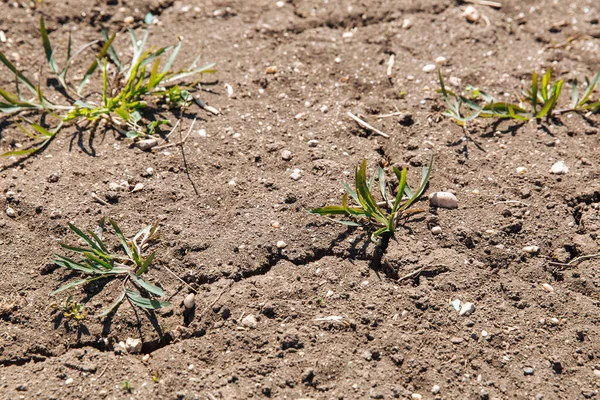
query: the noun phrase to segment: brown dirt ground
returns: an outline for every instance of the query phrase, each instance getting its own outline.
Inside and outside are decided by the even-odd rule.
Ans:
[[[367,398],[480,399],[570,399],[599,397],[600,371],[600,270],[594,258],[565,268],[549,264],[599,252],[600,212],[598,115],[566,114],[548,125],[476,122],[470,130],[471,141],[461,141],[461,128],[439,114],[443,107],[435,75],[421,71],[440,54],[449,59],[442,72],[500,96],[517,93],[533,71],[552,67],[556,76],[569,80],[595,74],[600,64],[599,5],[591,0],[564,2],[502,0],[502,9],[475,6],[490,22],[468,23],[461,14],[466,5],[446,0],[409,1],[287,0],[278,5],[275,0],[104,1],[45,1],[34,10],[28,1],[0,1],[0,28],[9,40],[0,44],[2,53],[20,55],[19,67],[33,77],[45,63],[37,23],[42,13],[56,44],[72,31],[75,48],[99,37],[100,22],[114,31],[123,28],[125,16],[135,16],[137,28],[149,10],[161,21],[151,27],[150,44],[163,45],[183,36],[182,66],[204,47],[203,60],[219,63],[202,98],[223,113],[213,117],[196,108],[183,122],[184,132],[195,115],[209,136],[192,135],[185,145],[186,165],[179,147],[153,153],[139,151],[110,131],[91,133],[67,128],[43,152],[24,161],[1,160],[0,265],[0,396],[7,399],[144,398],[185,399],[298,398],[341,399]],[[149,279],[163,286],[174,306],[148,314],[124,304],[114,316],[102,320],[96,316],[118,292],[118,287],[93,285],[72,292],[77,300],[86,302],[91,313],[80,327],[51,311],[49,293],[74,275],[53,267],[48,257],[60,251],[59,240],[74,241],[66,222],[92,229],[102,216],[116,218],[128,235],[159,218],[163,235]],[[399,228],[382,261],[399,277],[422,270],[399,282],[372,268],[373,247],[368,230],[350,229],[307,214],[306,209],[340,199],[340,179],[350,180],[354,169],[364,157],[371,165],[409,165],[411,182],[432,153],[436,163],[429,191],[454,190],[460,202],[457,210],[428,209]],[[106,194],[111,182],[144,183],[140,193],[119,192],[117,202],[106,207],[93,201],[89,193]],[[189,290],[163,268],[168,267],[198,290],[196,314],[184,319],[182,300]],[[7,151],[13,142],[27,143],[9,119],[0,120],[0,151]],[[360,113],[392,137],[386,139],[366,133],[345,116],[347,111]],[[142,337],[143,354],[117,354],[114,346],[129,337]],[[475,313],[461,317],[447,305],[453,299],[475,303]],[[571,168],[565,176],[550,175],[550,165],[561,159]],[[255,330],[241,327],[241,318],[252,313],[259,322]],[[386,77],[386,61],[394,54],[393,86]],[[2,67],[0,77],[2,88],[11,88],[12,76]],[[345,317],[343,324],[314,321],[332,315]],[[402,116],[377,120],[376,115],[394,112],[397,106]],[[539,255],[524,254],[526,245],[540,246]],[[289,179],[293,168],[301,169],[301,180]],[[281,159],[283,148],[294,154],[289,162]],[[567,45],[557,46],[576,34],[585,35]],[[10,206],[19,213],[11,219],[3,211]],[[443,234],[434,237],[430,227],[440,225]],[[229,98],[223,84],[231,84],[235,95]],[[121,34],[117,41],[123,49],[129,39]],[[264,73],[271,64],[279,68],[274,75]],[[554,293],[545,292],[541,284],[552,284]],[[122,386],[128,379],[133,389],[129,394]],[[526,175],[517,175],[516,167],[527,167]],[[287,243],[285,250],[275,247],[279,239]],[[405,18],[413,22],[409,30],[402,27]],[[72,69],[81,75],[84,65]]]

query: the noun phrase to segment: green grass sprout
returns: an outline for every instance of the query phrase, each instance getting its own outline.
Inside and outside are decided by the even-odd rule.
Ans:
[[[157,238],[158,223],[145,227],[136,234],[132,240],[127,240],[115,221],[110,220],[111,225],[125,255],[110,252],[102,239],[104,231],[104,221],[103,218],[95,231],[89,230],[85,233],[69,222],[69,227],[85,245],[74,246],[61,243],[61,247],[81,255],[81,261],[76,261],[66,256],[56,255],[52,261],[59,266],[82,273],[86,277],[66,284],[51,293],[53,295],[74,287],[92,282],[96,280],[122,278],[122,292],[109,308],[102,312],[101,317],[105,316],[117,309],[122,302],[126,299],[136,306],[147,309],[157,309],[170,306],[169,302],[162,302],[153,298],[142,295],[139,291],[128,288],[128,284],[132,283],[135,288],[141,290],[158,297],[162,297],[165,293],[161,288],[145,280],[142,276],[148,269],[154,257],[154,253],[144,257],[143,253],[149,243]]]
[[[392,168],[399,183],[396,195],[392,196],[389,192],[385,180],[385,172],[380,166],[368,181],[366,172],[367,164],[365,159],[357,169],[355,177],[355,190],[343,182],[342,185],[346,193],[342,196],[341,205],[320,207],[309,210],[310,213],[324,216],[333,221],[350,226],[363,226],[359,223],[351,220],[340,220],[330,217],[340,215],[357,218],[365,218],[375,222],[382,227],[371,234],[371,240],[375,241],[381,235],[393,236],[399,219],[403,214],[407,213],[410,206],[421,197],[427,186],[433,165],[433,157],[428,166],[423,166],[420,185],[417,190],[413,192],[407,182],[407,170],[406,166],[401,172],[397,167]],[[378,203],[372,193],[376,176],[379,183],[379,191],[383,201]],[[348,206],[349,195],[359,207],[352,207]]]
[[[62,304],[53,303],[51,307],[58,310],[62,312],[64,317],[72,319],[77,322],[81,322],[87,317],[88,313],[84,304],[79,303],[73,301],[73,296],[69,295]]]
[[[579,96],[578,87],[578,83],[575,79],[572,84],[572,96],[571,109],[578,111],[585,111],[596,110],[600,108],[600,101],[593,102],[589,103],[589,99],[592,93],[593,93],[600,82],[600,72],[599,70],[592,82],[589,81],[587,77],[585,78],[586,84],[586,89],[581,98]]]
[[[40,30],[46,61],[51,72],[60,86],[57,90],[62,94],[62,104],[50,101],[39,85],[35,85],[0,52],[0,61],[15,77],[15,94],[0,88],[0,113],[11,115],[21,130],[37,142],[28,149],[5,152],[1,156],[15,156],[31,154],[44,148],[64,126],[73,123],[79,124],[86,121],[96,128],[100,122],[104,122],[124,136],[133,139],[153,135],[159,126],[171,124],[169,120],[163,119],[145,121],[141,112],[152,103],[164,102],[175,108],[187,107],[195,99],[191,93],[205,74],[216,72],[213,63],[198,67],[199,56],[186,68],[179,70],[172,69],[181,48],[182,43],[157,49],[146,49],[149,32],[145,27],[143,39],[138,39],[132,29],[128,30],[132,45],[133,54],[128,62],[122,62],[113,46],[116,34],[109,35],[106,29],[102,28],[102,40],[89,43],[73,54],[71,39],[69,35],[64,66],[60,66],[48,35],[43,17],[40,17]],[[98,42],[102,43],[100,50],[93,58],[80,81],[73,85],[68,76],[69,65],[79,54]],[[54,127],[43,127],[28,120],[22,115],[36,113],[41,119],[49,116],[57,122]],[[100,93],[95,92],[83,93],[97,71],[100,71],[102,88]],[[20,85],[24,86],[31,95],[25,96],[21,93]],[[32,133],[23,128],[23,123],[28,125],[38,133]],[[189,83],[177,85],[188,79],[193,80]],[[161,59],[169,56],[161,67]]]

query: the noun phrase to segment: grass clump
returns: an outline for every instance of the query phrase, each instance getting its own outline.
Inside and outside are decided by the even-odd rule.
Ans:
[[[81,255],[81,260],[77,261],[65,256],[55,255],[53,262],[59,266],[82,273],[87,277],[66,284],[51,293],[53,295],[77,286],[104,279],[122,279],[122,292],[109,308],[102,312],[101,317],[105,316],[118,308],[126,298],[132,305],[146,309],[157,309],[170,306],[169,302],[162,302],[151,297],[149,295],[161,297],[165,294],[161,288],[145,280],[142,276],[148,269],[154,257],[154,253],[144,256],[143,252],[151,242],[157,238],[158,223],[145,227],[136,234],[132,240],[127,240],[115,221],[109,220],[125,254],[116,254],[108,250],[103,240],[104,226],[104,220],[101,221],[96,231],[89,230],[85,233],[69,222],[69,228],[86,244],[75,246],[61,243],[62,247]],[[130,289],[131,284],[138,290]],[[147,293],[148,295],[141,294],[139,290]]]
[[[200,55],[187,68],[174,71],[172,67],[181,48],[181,43],[157,49],[145,49],[149,33],[146,27],[143,39],[138,39],[132,29],[128,29],[132,44],[132,56],[126,63],[121,60],[112,44],[117,34],[110,35],[102,27],[102,47],[92,60],[80,81],[74,86],[68,78],[69,66],[79,54],[98,41],[86,45],[73,54],[69,35],[64,65],[60,67],[53,47],[50,42],[43,17],[40,17],[40,30],[44,51],[49,68],[57,82],[56,89],[62,96],[61,103],[50,101],[38,82],[36,86],[14,66],[1,51],[0,60],[15,76],[15,93],[0,88],[0,96],[5,100],[0,102],[0,113],[12,115],[18,127],[38,143],[29,149],[5,152],[3,156],[31,154],[46,146],[64,125],[71,123],[79,124],[86,122],[95,130],[100,122],[104,122],[124,136],[133,139],[154,134],[159,125],[171,124],[167,119],[144,120],[142,113],[151,101],[167,103],[169,107],[180,108],[190,105],[195,100],[201,107],[204,103],[192,96],[191,92],[204,74],[215,72],[214,63],[197,68]],[[89,81],[99,69],[102,77],[102,88],[99,94],[95,91],[83,92]],[[41,120],[53,119],[57,121],[52,128],[28,120],[33,115]],[[182,87],[175,83],[189,78],[195,81]],[[169,54],[168,60],[161,66],[161,57]],[[30,94],[26,97],[21,91],[21,84]],[[25,129],[23,122],[27,123],[31,130]]]
[[[491,95],[470,85],[465,88],[471,93],[470,98],[446,89],[441,71],[437,70],[440,84],[439,94],[440,92],[449,108],[441,114],[453,119],[458,124],[466,128],[467,123],[479,117],[486,118],[511,119],[525,121],[533,118],[539,120],[543,118],[550,119],[561,113],[572,111],[577,112],[594,111],[600,109],[600,102],[589,102],[590,97],[600,81],[600,71],[591,83],[586,77],[587,88],[580,99],[577,87],[577,80],[572,83],[572,101],[571,108],[565,109],[557,109],[557,103],[562,91],[564,80],[552,81],[552,71],[548,68],[540,82],[537,72],[532,72],[531,88],[523,89],[520,104],[505,102],[499,102]],[[525,102],[529,107],[524,107]]]
[[[413,192],[407,182],[407,170],[406,166],[401,172],[397,167],[392,168],[398,181],[397,195],[392,196],[385,182],[385,172],[380,166],[368,181],[366,172],[367,164],[365,159],[357,169],[355,176],[355,190],[343,182],[342,185],[346,193],[342,196],[341,205],[320,207],[311,209],[310,213],[324,216],[336,222],[351,226],[363,226],[359,223],[351,220],[339,220],[330,217],[340,215],[361,219],[367,219],[382,226],[371,234],[371,240],[375,241],[379,236],[393,236],[399,218],[404,214],[409,212],[409,207],[422,196],[427,186],[433,165],[433,157],[428,166],[423,166],[420,185],[417,190]],[[372,192],[376,176],[379,183],[379,191],[383,201],[377,202]],[[349,195],[358,207],[352,207],[348,205]]]

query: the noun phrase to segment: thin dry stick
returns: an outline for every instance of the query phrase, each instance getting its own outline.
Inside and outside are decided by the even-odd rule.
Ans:
[[[398,116],[402,114],[401,112],[394,112],[392,113],[386,114],[378,116],[377,115],[377,119],[389,118],[390,117]]]
[[[465,0],[466,3],[476,4],[481,5],[488,6],[494,8],[500,9],[502,6],[502,4],[498,2],[491,1],[485,0]]]
[[[168,139],[170,136],[175,130],[179,125],[181,121],[181,119],[178,119],[176,123],[168,134],[167,134],[165,138]],[[163,140],[163,143],[166,143],[167,141],[168,140]]]
[[[359,118],[355,115],[350,112],[347,112],[347,115],[354,120],[361,126],[364,128],[382,136],[389,139],[389,135],[373,127],[366,122]]]
[[[177,279],[190,289],[192,291],[196,294],[198,293],[195,289],[181,278],[178,276],[170,269],[167,266],[163,265],[161,266],[164,268]]]
[[[387,70],[386,72],[388,80],[392,85],[392,74],[395,61],[395,57],[394,54],[392,54],[389,59],[387,65]]]
[[[504,201],[494,202],[493,205],[504,204],[508,203],[512,203],[521,204],[529,207],[530,205],[526,203],[520,201],[514,200],[508,200]]]
[[[167,144],[161,146],[153,147],[152,150],[158,150],[174,146],[183,145],[191,133],[193,128],[196,121],[196,119],[194,119],[186,135],[180,142]]]
[[[595,253],[597,254],[587,255],[581,256],[574,259],[567,263],[553,262],[549,262],[550,265],[563,266],[567,267],[585,260],[594,258],[599,257],[600,257],[600,253]]]

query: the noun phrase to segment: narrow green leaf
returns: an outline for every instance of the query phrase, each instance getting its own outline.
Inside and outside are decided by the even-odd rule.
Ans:
[[[161,297],[164,295],[164,291],[159,287],[148,282],[139,276],[133,273],[129,274],[131,280],[149,292],[158,296]]]
[[[100,314],[100,317],[104,317],[108,315],[120,305],[123,301],[125,297],[126,293],[125,289],[124,289],[118,298],[104,311]]]
[[[94,269],[86,265],[77,262],[67,257],[59,255],[55,255],[56,258],[52,259],[55,264],[65,268],[75,270],[89,274],[93,274],[95,272]]]
[[[383,227],[372,233],[371,238],[372,241],[376,241],[381,235],[387,232],[389,232],[392,234],[394,233],[390,231],[387,226],[385,227]]]
[[[90,245],[94,251],[99,252],[97,253],[102,253],[102,249],[88,236],[82,231],[74,225],[69,222],[68,225],[73,232],[82,239]]]
[[[43,16],[40,16],[40,29],[42,37],[43,45],[45,52],[48,64],[49,64],[50,68],[54,73],[58,74],[58,69],[51,45],[49,39],[47,31],[45,25]]]
[[[6,58],[2,52],[0,52],[0,60],[7,68],[13,72],[17,77],[33,94],[37,95],[37,90],[35,86],[20,72],[19,72],[13,64]]]
[[[578,104],[578,106],[582,106],[586,103],[598,84],[600,83],[600,72],[599,70],[595,77],[591,83],[590,84],[586,77],[586,81],[588,82],[587,88]]]
[[[327,219],[333,222],[348,226],[359,227],[363,226],[359,223],[353,221],[339,220],[325,216],[323,216]]]
[[[85,74],[78,87],[77,92],[80,95],[83,88],[86,83],[87,83],[91,76],[95,71],[98,65],[98,61],[105,57],[108,50],[116,36],[114,33],[104,44],[94,61],[87,70]]]
[[[571,103],[571,108],[575,109],[577,107],[578,103],[578,83],[576,79],[575,79],[572,84],[571,95],[572,100]]]
[[[538,76],[536,72],[532,72],[532,87],[530,101],[531,101],[532,109],[533,116],[535,117],[537,113],[537,108],[538,86]]]
[[[116,234],[120,241],[123,248],[129,257],[133,260],[133,255],[131,247],[128,244],[123,234],[115,221],[111,219],[109,219],[109,221],[116,233]]]
[[[139,307],[149,309],[157,309],[166,307],[170,306],[170,302],[161,302],[157,300],[145,298],[141,296],[139,292],[126,289],[126,295],[132,303]]]
[[[407,169],[408,168],[404,167],[401,173],[398,168],[394,167],[393,166],[393,170],[399,182],[399,184],[394,204],[392,208],[392,215],[394,215],[398,209],[403,196],[406,185],[407,179]]]
[[[324,215],[349,215],[349,214],[347,210],[344,206],[324,206],[326,207],[314,208],[309,210],[309,212],[313,214]]]
[[[50,293],[51,297],[52,296],[56,294],[69,289],[73,287],[87,283],[89,281],[89,277],[88,279],[82,279],[74,281],[69,283]]]
[[[117,67],[120,73],[123,71],[124,67],[119,58],[112,44],[108,47],[107,53],[111,60]],[[101,26],[101,31],[103,39],[106,43],[109,39],[109,37],[107,29],[103,26]]]
[[[385,224],[387,220],[377,205],[370,192],[367,185],[366,178],[366,160],[363,160],[360,166],[357,170],[355,180],[355,184],[360,203],[364,209],[379,221]]]
[[[167,73],[171,71],[170,70],[180,50],[182,43],[181,41],[178,41],[177,45],[174,47],[162,71],[163,73]]]
[[[549,67],[546,71],[546,72],[542,78],[541,95],[544,102],[544,103],[548,101],[548,87],[551,77],[551,70]]]
[[[153,253],[152,252],[146,259],[142,265],[136,273],[139,276],[141,276],[148,268],[151,264],[153,260],[155,254]]]

